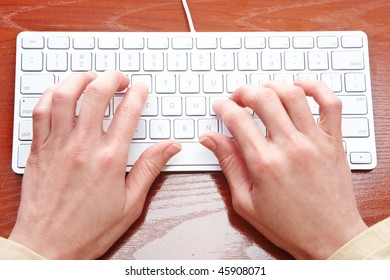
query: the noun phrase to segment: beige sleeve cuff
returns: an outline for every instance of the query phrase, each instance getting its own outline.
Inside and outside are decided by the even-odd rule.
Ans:
[[[353,260],[360,259],[364,260],[373,259],[390,259],[390,217],[389,217],[366,230],[348,242],[339,249],[328,258],[330,260]]]
[[[44,258],[38,254],[31,250],[17,243],[7,239],[0,237],[0,260],[43,260]]]

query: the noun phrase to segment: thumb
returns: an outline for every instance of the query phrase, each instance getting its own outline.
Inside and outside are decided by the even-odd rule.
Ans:
[[[134,165],[127,177],[125,183],[128,190],[128,194],[131,196],[132,200],[137,199],[137,201],[144,203],[147,194],[151,186],[156,178],[160,173],[165,164],[176,154],[181,150],[181,145],[176,141],[172,140],[168,141],[160,142],[150,147],[144,151]]]
[[[236,143],[227,137],[221,134],[212,132],[203,134],[200,139],[200,143],[213,152],[217,158],[224,174],[228,182],[232,195],[233,201],[233,205],[236,211],[240,213],[239,208],[245,207],[248,203],[250,201],[251,181],[246,163]]]

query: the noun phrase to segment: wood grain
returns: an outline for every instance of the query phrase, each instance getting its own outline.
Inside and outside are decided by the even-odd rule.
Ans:
[[[353,176],[358,206],[366,222],[370,225],[390,216],[390,135],[389,128],[390,92],[389,87],[390,61],[390,28],[390,2],[379,0],[368,1],[356,0],[352,1],[338,0],[289,1],[285,0],[262,1],[188,0],[196,30],[201,31],[273,31],[296,30],[364,30],[369,38],[378,159],[378,167],[368,172],[354,172]],[[220,172],[210,173],[163,173],[156,180],[147,199],[147,205],[142,216],[107,253],[103,258],[118,259],[288,259],[292,257],[276,247],[259,234],[233,211],[228,186],[224,177]],[[188,31],[185,13],[179,0],[106,1],[100,0],[49,1],[37,0],[3,0],[0,4],[0,89],[0,106],[2,117],[0,124],[0,235],[8,237],[15,221],[20,197],[21,176],[14,174],[11,169],[15,49],[15,38],[18,33],[25,30],[66,31]]]

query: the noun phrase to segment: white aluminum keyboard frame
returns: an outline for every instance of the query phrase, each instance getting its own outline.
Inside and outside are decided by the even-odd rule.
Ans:
[[[235,37],[240,36],[244,48],[244,38],[248,37],[259,36],[266,38],[266,50],[269,50],[268,37],[289,37],[290,48],[294,37],[307,36],[313,37],[314,43],[313,49],[302,48],[305,53],[305,61],[307,66],[307,52],[313,50],[319,50],[317,43],[317,37],[338,36],[338,46],[333,49],[325,49],[329,52],[342,49],[341,40],[342,36],[361,36],[363,45],[359,50],[363,53],[364,63],[364,69],[359,71],[351,70],[336,71],[331,69],[318,71],[308,70],[308,66],[302,71],[262,71],[260,62],[258,71],[246,71],[249,75],[256,72],[273,74],[284,73],[303,74],[316,73],[319,79],[321,73],[332,72],[339,72],[342,78],[342,91],[336,95],[352,96],[356,94],[346,92],[344,85],[344,74],[357,72],[364,73],[366,84],[366,91],[356,95],[364,95],[367,101],[367,114],[357,116],[351,115],[346,118],[367,118],[369,128],[368,137],[358,138],[353,137],[344,139],[348,161],[352,170],[369,170],[374,168],[377,164],[371,83],[368,44],[367,35],[362,31],[312,31],[310,32],[22,32],[17,36],[16,51],[15,98],[13,145],[12,158],[12,168],[15,172],[20,174],[24,173],[24,165],[27,158],[17,160],[21,145],[27,145],[21,148],[21,152],[28,153],[28,146],[32,141],[24,141],[19,139],[19,128],[20,122],[27,119],[20,116],[20,109],[22,98],[29,97],[38,97],[42,94],[21,94],[21,75],[35,74],[39,72],[22,71],[22,53],[30,51],[22,48],[22,41],[32,37],[44,37],[44,47],[33,51],[41,51],[43,59],[43,70],[38,73],[55,75],[55,81],[69,74],[71,66],[71,56],[74,36],[94,36],[95,49],[89,50],[93,57],[95,53],[108,50],[98,50],[98,39],[105,37],[141,37],[145,38],[176,37],[192,38],[194,49],[196,45],[196,38],[203,37],[216,37],[217,49],[210,49],[211,54],[220,50],[221,38]],[[190,141],[186,140],[180,141],[184,144],[183,155],[188,158],[183,165],[175,163],[175,158],[169,162],[163,171],[211,171],[220,170],[218,163],[211,153],[198,143],[200,155],[192,154],[195,150],[190,142],[198,142],[198,137]],[[68,70],[64,72],[47,72],[46,67],[46,56],[49,51],[47,38],[53,36],[65,36],[70,38],[70,50],[59,49],[55,51],[68,51]],[[203,162],[197,165],[191,165],[191,157],[206,158],[211,158],[210,163]],[[143,147],[134,153],[129,152],[134,161],[148,144],[139,144]],[[146,73],[141,66],[140,72],[124,72],[129,75]],[[119,52],[123,51],[122,39],[120,39],[120,47],[112,52]],[[149,50],[146,39],[144,39],[144,48],[146,52],[156,50]],[[169,38],[169,49],[164,51],[172,51],[172,42]],[[225,83],[225,92],[219,96],[230,96],[226,91],[226,81]],[[94,59],[92,59],[92,70],[95,70]],[[191,53],[191,49],[179,50]],[[116,59],[117,70],[119,63],[117,54]],[[144,140],[135,140],[134,142],[144,143]],[[357,162],[361,161],[364,163],[351,163],[351,159]],[[178,79],[176,79],[176,89],[178,89]],[[155,94],[153,85],[151,94]],[[200,94],[204,94],[200,85]],[[239,49],[232,49],[236,54]],[[260,54],[264,49],[257,49]],[[278,49],[283,53],[286,49]],[[112,111],[108,118],[112,118]],[[147,117],[143,119],[149,120],[151,118]],[[216,72],[213,68],[210,72]],[[200,117],[194,117],[196,121]],[[165,66],[163,72],[167,71]],[[132,166],[128,166],[129,171]]]

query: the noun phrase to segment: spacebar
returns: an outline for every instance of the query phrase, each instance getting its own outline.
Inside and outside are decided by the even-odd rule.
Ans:
[[[218,161],[214,154],[206,148],[199,143],[181,143],[182,149],[179,153],[174,156],[167,164],[168,166],[189,165],[217,165]],[[132,143],[130,149],[127,165],[130,166],[134,165],[135,162],[146,149],[155,143]]]

